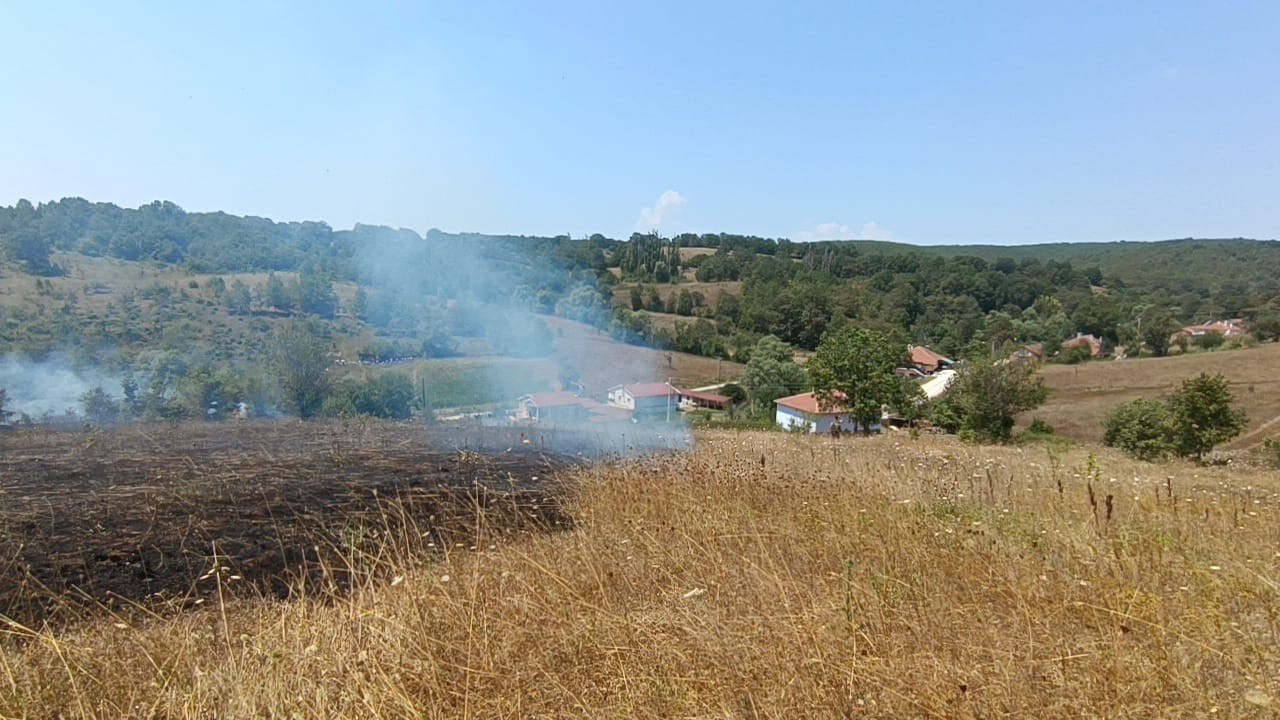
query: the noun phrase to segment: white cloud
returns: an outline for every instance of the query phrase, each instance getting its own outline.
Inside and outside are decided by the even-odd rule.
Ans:
[[[679,191],[669,190],[660,195],[652,207],[642,208],[636,227],[638,231],[669,231],[678,218],[681,211],[687,203],[687,199],[680,195]]]
[[[863,224],[860,230],[854,231],[850,226],[834,222],[822,223],[811,229],[799,231],[795,235],[795,239],[799,242],[811,242],[837,240],[888,240],[892,239],[892,233],[872,221]]]

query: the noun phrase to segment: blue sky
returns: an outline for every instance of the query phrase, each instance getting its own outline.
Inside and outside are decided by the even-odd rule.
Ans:
[[[426,2],[422,3],[48,3],[6,6],[0,26],[0,204],[77,196],[129,206],[166,198],[191,211],[217,210],[289,220],[319,219],[343,229],[357,222],[449,231],[626,236],[635,230],[733,232],[802,239],[867,237],[923,244],[1147,240],[1187,236],[1280,238],[1280,4],[1269,2],[1073,2],[983,3]]]

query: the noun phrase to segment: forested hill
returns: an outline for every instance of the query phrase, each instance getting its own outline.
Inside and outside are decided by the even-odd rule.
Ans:
[[[919,246],[879,241],[849,241],[845,243],[868,253],[922,253],[947,257],[960,256],[978,257],[990,262],[1002,259],[1068,262],[1079,267],[1097,266],[1105,276],[1117,283],[1178,293],[1207,288],[1241,291],[1264,290],[1280,291],[1280,241],[1237,238],[1225,239],[1200,239],[1187,238],[1153,242],[1134,241],[1037,244],[1016,246],[981,245],[953,245]]]
[[[1244,317],[1258,340],[1280,336],[1280,242],[1241,239],[998,246],[920,246],[864,241],[797,243],[784,239],[719,233],[678,235],[634,234],[629,239],[507,236],[415,231],[368,225],[338,231],[321,222],[283,222],[220,213],[188,213],[173,203],[158,201],[135,209],[71,198],[37,205],[24,201],[0,209],[0,274],[16,271],[73,281],[57,253],[164,264],[189,274],[209,276],[216,303],[237,318],[264,312],[358,319],[367,333],[433,354],[448,354],[461,338],[484,334],[505,339],[516,327],[532,327],[508,310],[552,314],[595,324],[621,340],[746,362],[756,341],[771,334],[799,348],[814,349],[827,329],[851,323],[890,332],[905,342],[929,345],[954,357],[1029,342],[1053,348],[1076,333],[1096,334],[1109,346],[1148,347],[1161,354],[1170,333],[1185,323]],[[34,338],[30,328],[50,324],[48,309],[28,297],[26,306],[8,310],[0,340],[12,348],[55,349],[61,337],[87,343],[78,324]],[[238,274],[296,272],[288,287],[281,278],[236,278]],[[333,287],[341,281],[355,286],[340,308]],[[84,298],[101,291],[82,282],[69,284]],[[147,326],[157,336],[169,329],[161,322]],[[103,327],[99,335],[116,339],[118,329]],[[66,298],[63,314],[76,314],[75,303]],[[525,340],[495,345],[527,348]]]

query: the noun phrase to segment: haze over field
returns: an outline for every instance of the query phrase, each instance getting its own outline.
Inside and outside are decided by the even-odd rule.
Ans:
[[[414,228],[547,235],[726,231],[805,240],[864,238],[921,243],[1009,243],[1280,236],[1271,200],[1280,175],[1271,150],[1280,146],[1280,111],[1274,77],[1280,66],[1280,7],[1270,3],[1207,4],[1186,1],[1159,4],[1065,3],[719,5],[663,2],[638,5],[451,3],[349,8],[309,3],[188,5],[29,4],[7,8],[0,59],[6,89],[0,111],[0,205],[77,196],[133,207],[163,197],[191,211],[216,210],[288,220],[323,220],[341,229],[366,221]]]

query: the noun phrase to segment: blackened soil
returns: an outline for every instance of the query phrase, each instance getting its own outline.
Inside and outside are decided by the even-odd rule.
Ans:
[[[582,452],[549,450],[545,437],[513,428],[428,429],[422,426],[376,422],[311,423],[263,422],[18,431],[0,436],[0,614],[24,623],[69,620],[102,609],[191,606],[229,592],[287,597],[303,584],[340,589],[362,558],[379,556],[379,542],[426,550],[470,546],[512,534],[546,531],[569,523],[560,508],[556,473],[585,460]]]

